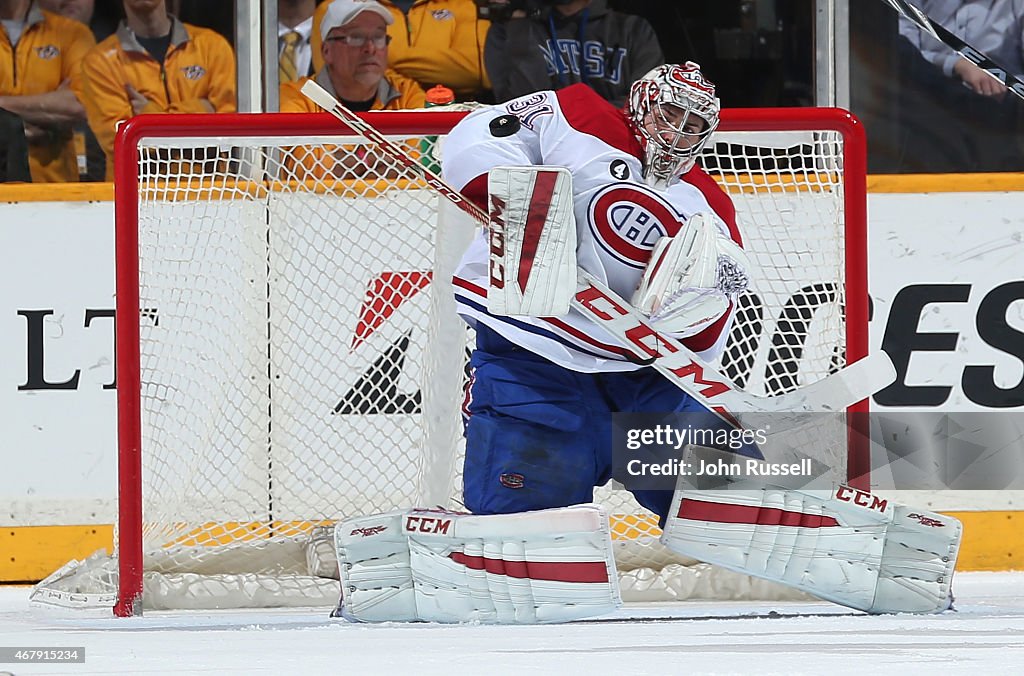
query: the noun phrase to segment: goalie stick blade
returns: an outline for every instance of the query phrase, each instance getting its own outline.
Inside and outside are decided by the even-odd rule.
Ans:
[[[856,362],[820,380],[801,387],[791,392],[766,399],[772,402],[772,410],[783,411],[831,412],[840,412],[845,410],[851,405],[866,399],[895,381],[897,372],[887,353],[880,351],[870,354]]]
[[[712,365],[705,363],[679,340],[656,331],[647,319],[591,274],[581,269],[572,306],[641,358],[654,359],[652,366],[681,389],[695,398],[733,426],[738,426],[737,415],[746,412],[839,412],[866,398],[895,380],[896,372],[887,354],[879,351],[818,381],[784,394],[769,396],[756,395],[740,390]]]

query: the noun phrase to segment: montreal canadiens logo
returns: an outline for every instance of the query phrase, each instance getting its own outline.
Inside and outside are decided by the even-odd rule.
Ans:
[[[674,209],[657,193],[637,184],[613,184],[604,188],[593,197],[588,208],[589,226],[597,242],[606,253],[626,265],[636,268],[643,268],[646,264],[656,241],[661,237],[675,235],[683,225],[685,218]]]

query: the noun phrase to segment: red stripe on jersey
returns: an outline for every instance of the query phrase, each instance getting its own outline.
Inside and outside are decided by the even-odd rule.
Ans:
[[[731,199],[716,181],[705,172],[701,167],[694,165],[681,179],[697,188],[703,194],[709,205],[713,210],[728,226],[731,238],[738,244],[742,246],[742,237],[736,222],[736,214],[735,207]]]
[[[609,583],[607,564],[599,561],[579,562],[557,561],[553,562],[517,561],[470,555],[460,552],[454,552],[448,555],[454,561],[474,570],[484,570],[489,573],[504,575],[515,578],[564,582],[593,583]]]
[[[540,318],[543,320],[560,329],[580,341],[602,349],[611,353],[618,355],[624,359],[636,362],[642,358],[621,347],[597,341],[571,325],[556,318]]]
[[[472,389],[475,382],[475,368],[471,368],[468,379],[464,387],[464,398],[461,406],[462,416],[467,420],[471,417],[472,393]]]
[[[539,317],[533,318],[547,323],[559,329],[582,343],[619,356],[624,359],[629,360],[631,355],[635,358],[639,358],[624,347],[601,342],[560,319]],[[452,279],[453,286],[456,286],[485,300],[487,296],[487,290],[469,281],[454,275]]]
[[[765,507],[711,502],[683,498],[676,517],[684,519],[725,523],[765,525],[795,526],[808,528],[837,527],[841,525],[832,517]]]
[[[624,112],[604,99],[586,84],[577,83],[556,91],[556,97],[568,123],[577,131],[593,136],[621,151],[642,160],[643,152],[640,143],[630,127]]]
[[[486,212],[488,211],[488,175],[485,173],[479,175],[467,183],[460,191],[462,195]]]
[[[550,210],[551,201],[558,176],[558,172],[548,171],[541,171],[536,174],[524,231],[517,278],[520,291],[525,292],[526,285],[536,256],[540,238]]]

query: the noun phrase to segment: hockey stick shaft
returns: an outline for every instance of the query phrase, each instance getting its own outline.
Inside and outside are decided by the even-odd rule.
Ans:
[[[1014,75],[1007,69],[976,49],[941,25],[933,21],[921,10],[906,0],[884,0],[901,15],[914,23],[926,32],[983,70],[989,75],[1004,85],[1018,97],[1024,100],[1024,81]]]
[[[773,397],[761,397],[739,390],[714,367],[704,363],[678,339],[658,332],[649,321],[605,285],[580,268],[576,292],[571,305],[623,345],[637,349],[642,363],[648,363],[679,388],[732,425],[737,425],[737,414],[749,411],[842,411],[892,382],[896,376],[894,367],[884,352],[873,354],[805,388]],[[485,228],[490,224],[487,213],[469,200],[342,104],[313,81],[308,81],[302,88],[302,93],[343,122],[354,131],[373,143],[388,156],[418,175],[430,186]]]

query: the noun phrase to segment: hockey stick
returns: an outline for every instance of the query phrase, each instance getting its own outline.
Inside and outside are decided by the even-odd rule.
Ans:
[[[651,365],[675,385],[733,426],[739,426],[736,415],[743,412],[841,412],[894,381],[897,372],[885,352],[877,352],[814,383],[780,395],[759,396],[738,389],[714,367],[704,363],[678,339],[659,333],[647,320],[610,289],[586,271],[579,269],[577,287],[571,305],[623,345],[634,347],[639,362]],[[488,214],[386,138],[374,127],[360,118],[313,81],[307,81],[301,92],[380,149],[384,153],[418,175],[430,186],[485,228],[490,224]]]
[[[933,21],[923,12],[918,8],[905,0],[884,0],[900,14],[917,25],[923,30],[983,70],[989,75],[1004,85],[1020,98],[1024,100],[1024,82],[1002,66],[955,35],[939,24]]]

